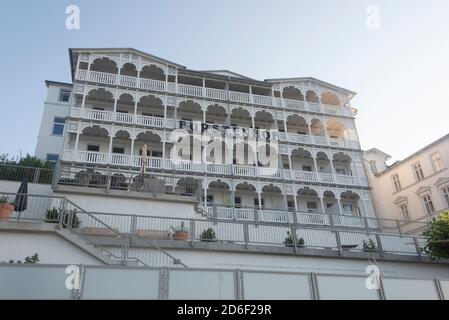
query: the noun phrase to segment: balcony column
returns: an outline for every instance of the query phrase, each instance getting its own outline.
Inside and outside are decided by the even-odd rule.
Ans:
[[[118,96],[117,98],[118,92],[117,88],[115,91],[114,102],[113,111],[114,115],[115,115],[117,107],[117,103],[119,98]]]
[[[76,134],[75,145],[75,149],[74,147],[75,153],[75,157],[78,150],[79,138],[80,134],[78,130]]]
[[[231,193],[231,201],[233,213],[233,217],[235,220],[236,215],[235,214],[235,189],[233,180],[231,180],[231,185],[230,189]]]
[[[203,105],[204,110],[203,108],[202,113],[202,122],[205,123],[206,123],[206,110]]]
[[[205,80],[205,78],[203,78],[202,81],[202,96],[205,97],[206,95]]]
[[[177,102],[174,109],[174,113],[175,129],[176,129],[178,125],[177,122],[177,112],[178,104]]]
[[[313,157],[313,160],[315,168],[315,172],[319,173],[319,169],[317,163],[316,157],[317,156]]]
[[[111,133],[110,138],[108,152],[108,156],[107,163],[111,162],[112,158],[111,160],[112,149],[113,141],[113,136]]]
[[[287,212],[288,210],[288,202],[287,195],[284,191],[282,194],[283,195],[284,203],[285,208],[284,208]]]
[[[204,209],[207,213],[208,208],[207,210],[207,182],[204,178],[203,183],[203,193],[204,195],[203,202]]]
[[[338,196],[337,201],[339,210],[339,214],[342,215],[343,213],[343,212],[340,199]]]
[[[259,190],[257,191],[258,201],[259,209],[263,209],[262,206],[262,201],[261,192]]]
[[[336,173],[334,167],[332,158],[331,157],[330,162],[332,173],[334,176]]]
[[[295,192],[293,195],[293,199],[296,213],[298,210],[299,212],[298,207],[297,199],[297,195]]]
[[[284,116],[283,124],[284,122],[284,131],[287,136],[288,131],[287,122],[287,120]]]
[[[254,115],[251,115],[252,127],[252,129],[255,129],[255,122]]]
[[[165,151],[166,143],[165,138],[162,142],[162,158],[164,161],[165,157]]]
[[[137,115],[137,110],[138,104],[137,95],[136,93],[134,108],[134,117],[138,116]]]
[[[319,197],[320,202],[323,215],[325,212],[326,214],[326,210],[325,205],[323,199],[323,197]]]
[[[85,104],[86,96],[88,93],[86,92],[87,90],[85,85],[84,87],[82,99],[81,109],[83,110],[85,108]]]
[[[292,171],[293,170],[291,158],[291,153],[289,153],[288,156],[289,165],[289,169]],[[293,173],[292,176],[293,178]]]
[[[131,165],[134,165],[134,159],[133,161],[134,157],[133,159],[134,155],[134,144],[135,140],[133,135],[131,138],[130,159],[131,157]]]

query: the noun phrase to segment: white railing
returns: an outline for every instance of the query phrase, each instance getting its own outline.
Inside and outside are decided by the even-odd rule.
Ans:
[[[258,175],[264,177],[269,177],[274,178],[281,179],[283,178],[282,174],[282,170],[276,168],[258,167]]]
[[[246,103],[250,103],[250,94],[246,93],[243,93],[239,92],[229,91],[229,99],[236,102]]]
[[[287,133],[288,141],[293,142],[308,144],[311,144],[311,136],[292,133]]]
[[[193,172],[204,172],[216,174],[241,176],[250,177],[259,177],[288,180],[337,184],[357,186],[368,186],[368,182],[367,178],[361,178],[352,176],[294,170],[238,165],[194,162],[183,160],[174,162],[169,159],[164,159],[156,157],[148,158],[148,168],[161,169],[166,169]],[[104,164],[108,164],[129,167],[136,167],[140,168],[142,163],[141,156],[135,156],[116,154],[80,151],[68,150],[64,150],[62,154],[62,160],[85,163]]]
[[[140,79],[139,84],[139,88],[149,90],[161,91],[165,91],[165,82],[157,80],[149,79]]]
[[[134,122],[133,120],[134,116],[135,115],[131,114],[117,112],[114,115],[114,117],[116,122],[132,124]]]
[[[137,79],[136,77],[128,76],[122,76],[124,75],[120,76],[120,85],[122,86],[133,87],[137,87]]]
[[[85,80],[111,85],[117,85],[148,90],[162,91],[200,97],[204,97],[212,99],[226,100],[230,100],[234,102],[249,103],[253,103],[257,105],[281,107],[297,111],[305,111],[350,117],[354,117],[354,114],[350,107],[329,105],[281,98],[275,98],[271,96],[265,96],[239,92],[229,91],[229,97],[225,90],[180,84],[150,79],[139,78],[130,76],[119,75],[93,71],[78,69],[76,76],[77,80]]]
[[[227,175],[232,173],[232,169],[230,164],[215,164],[211,163],[213,164],[207,164],[207,172],[219,174],[225,174]]]
[[[206,89],[205,93],[207,98],[213,99],[226,100],[227,100],[227,95],[225,90],[216,89],[210,88],[204,88]]]
[[[265,96],[257,95],[253,94],[254,104],[268,106],[272,106],[273,104],[273,98],[270,96]]]
[[[300,224],[315,225],[330,225],[330,223],[329,216],[325,214],[319,213],[310,213],[296,212],[296,216],[297,222]]]
[[[256,176],[256,167],[247,166],[235,165],[233,167],[234,173],[235,175],[248,176]]]
[[[151,126],[160,127],[165,127],[164,124],[164,118],[154,117],[139,115],[137,115],[135,119],[135,123],[139,125]]]
[[[291,222],[292,219],[290,219],[291,212],[286,211],[284,210],[268,209],[264,209],[262,210],[258,210],[259,220],[262,221],[267,222],[286,223]]]
[[[293,172],[293,176],[294,180],[306,181],[311,182],[316,182],[318,181],[316,172],[298,171],[295,170],[291,172]]]
[[[113,113],[108,111],[104,111],[91,109],[86,109],[86,108],[80,110],[80,117],[92,120],[105,121],[112,121],[113,115]]]
[[[290,109],[304,111],[306,110],[305,105],[303,101],[296,100],[284,99],[284,107]]]
[[[180,94],[187,95],[203,97],[203,87],[194,86],[182,84],[178,84],[178,93]]]
[[[117,76],[116,74],[111,74],[100,72],[90,71],[89,74],[89,81],[112,85],[116,84]]]
[[[315,144],[320,145],[325,145],[325,146],[329,145],[329,143],[327,137],[319,136],[312,136],[312,140]]]
[[[75,156],[75,161],[86,163],[101,164],[107,164],[108,162],[108,153],[91,152],[87,151],[78,151]]]
[[[123,166],[128,166],[130,162],[130,157],[129,155],[115,154],[111,154],[110,163],[110,164],[114,165]]]

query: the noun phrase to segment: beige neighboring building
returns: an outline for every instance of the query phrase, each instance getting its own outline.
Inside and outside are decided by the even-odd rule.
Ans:
[[[365,151],[364,160],[369,179],[376,211],[379,218],[401,219],[411,221],[424,220],[449,208],[449,133],[404,159],[389,166],[385,163],[392,157],[375,148]]]

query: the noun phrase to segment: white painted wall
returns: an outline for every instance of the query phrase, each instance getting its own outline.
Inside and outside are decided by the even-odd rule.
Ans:
[[[184,218],[194,218],[194,203],[147,199],[132,198],[120,196],[116,194],[112,195],[106,195],[102,196],[85,194],[63,193],[59,194],[55,192],[55,195],[59,195],[64,196],[85,210],[92,212],[131,214],[151,216],[171,217]]]
[[[39,263],[64,264],[78,264],[82,263],[98,265],[103,265],[103,263],[93,257],[86,252],[80,249],[64,239],[55,234],[35,233],[7,232],[0,232],[0,261],[19,260],[23,261],[25,257],[38,253],[39,259]]]
[[[449,208],[443,197],[441,189],[443,187],[449,186],[449,181],[439,186],[434,184],[440,179],[449,179],[449,136],[438,143],[429,147],[421,152],[387,170],[384,158],[377,153],[371,152],[365,154],[365,164],[368,174],[377,213],[380,218],[403,219],[399,206],[395,201],[402,197],[406,199],[409,211],[409,216],[411,220],[423,217],[427,215],[422,198],[422,194],[417,194],[418,189],[422,187],[429,187],[432,200],[436,210],[438,211]],[[444,169],[439,171],[434,170],[430,156],[438,151],[442,160],[444,165]],[[417,183],[412,166],[416,161],[420,163],[425,177],[425,179]],[[396,193],[393,185],[392,176],[398,174],[402,189]],[[379,171],[379,175],[374,175],[369,164],[369,160],[375,160]]]
[[[52,195],[53,192],[51,188],[51,185],[47,184],[42,184],[28,183],[28,193],[30,194],[45,195]],[[21,183],[22,182],[0,180],[0,192],[17,193],[18,190]]]
[[[36,147],[35,156],[46,161],[46,154],[61,154],[64,138],[64,134],[60,136],[52,134],[53,125],[55,116],[64,118],[68,117],[70,104],[67,102],[63,102],[59,101],[59,93],[61,88],[67,89],[71,90],[71,85],[58,84],[49,82],[48,85],[48,90],[46,99],[44,103],[44,108]]]

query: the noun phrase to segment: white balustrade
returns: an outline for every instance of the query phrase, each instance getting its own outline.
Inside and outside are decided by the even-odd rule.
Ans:
[[[256,175],[256,167],[247,166],[235,165],[233,167],[235,176],[236,175],[245,176],[250,176],[255,177]]]
[[[206,169],[207,167],[207,172],[219,174],[225,174],[227,175],[232,173],[231,165],[229,164],[207,164]]]
[[[337,175],[336,173],[335,178],[336,176],[336,182],[340,184],[353,185],[357,185],[357,177],[355,177],[347,175]]]
[[[296,217],[299,224],[320,225],[330,225],[330,223],[329,216],[325,214],[319,213],[310,213],[296,212]]]
[[[141,78],[139,82],[139,88],[149,90],[161,91],[165,91],[165,82],[157,80]]]
[[[77,155],[76,153],[75,161],[86,163],[101,164],[107,164],[108,162],[108,153],[91,152],[87,151],[78,151]]]
[[[307,109],[308,111],[313,112],[320,113],[321,111],[319,103],[315,103],[307,102]]]
[[[334,183],[334,175],[332,174],[324,173],[320,173],[318,174],[319,180],[319,182],[324,183]]]
[[[311,144],[311,138],[309,135],[305,135],[292,133],[287,133],[288,139],[288,141],[292,142],[308,144]]]
[[[89,74],[89,81],[93,82],[97,82],[105,84],[113,85],[116,84],[117,75],[115,74],[104,73],[102,72],[90,71]]]
[[[203,87],[187,85],[183,84],[178,84],[178,93],[180,94],[187,95],[203,97]]]
[[[272,178],[281,179],[283,178],[281,170],[276,168],[260,167],[258,167],[258,175],[264,177],[268,177]]]
[[[111,112],[86,108],[81,110],[81,117],[84,118],[92,120],[105,121],[112,121],[112,117],[113,113]]]
[[[240,92],[229,91],[229,99],[232,101],[244,103],[250,103],[250,96],[248,93],[244,93]]]
[[[154,117],[140,115],[136,115],[135,122],[136,124],[141,125],[150,126],[161,127],[165,127],[164,124],[164,118]]]
[[[132,114],[130,114],[117,112],[114,115],[114,117],[116,122],[132,124],[133,122],[134,115]]]
[[[273,104],[273,100],[271,96],[265,96],[257,95],[253,94],[254,104],[268,106],[272,106]]]
[[[137,79],[136,77],[126,76],[121,75],[119,84],[122,86],[132,87],[136,87],[137,85]]]
[[[303,101],[296,100],[284,99],[284,107],[290,109],[296,110],[300,110],[305,111],[305,105]]]
[[[123,166],[129,166],[130,162],[130,157],[129,155],[117,154],[111,154],[110,160],[110,164],[114,165]]]
[[[291,172],[293,172],[293,176],[294,180],[304,181],[311,182],[316,182],[318,181],[316,172],[298,171],[295,170]]]
[[[224,90],[210,88],[206,88],[205,94],[206,92],[206,97],[212,99],[227,100],[227,98],[226,91]]]
[[[286,223],[291,222],[291,220],[289,216],[293,214],[292,213],[284,210],[268,209],[258,210],[259,219],[260,221],[269,222]]]

